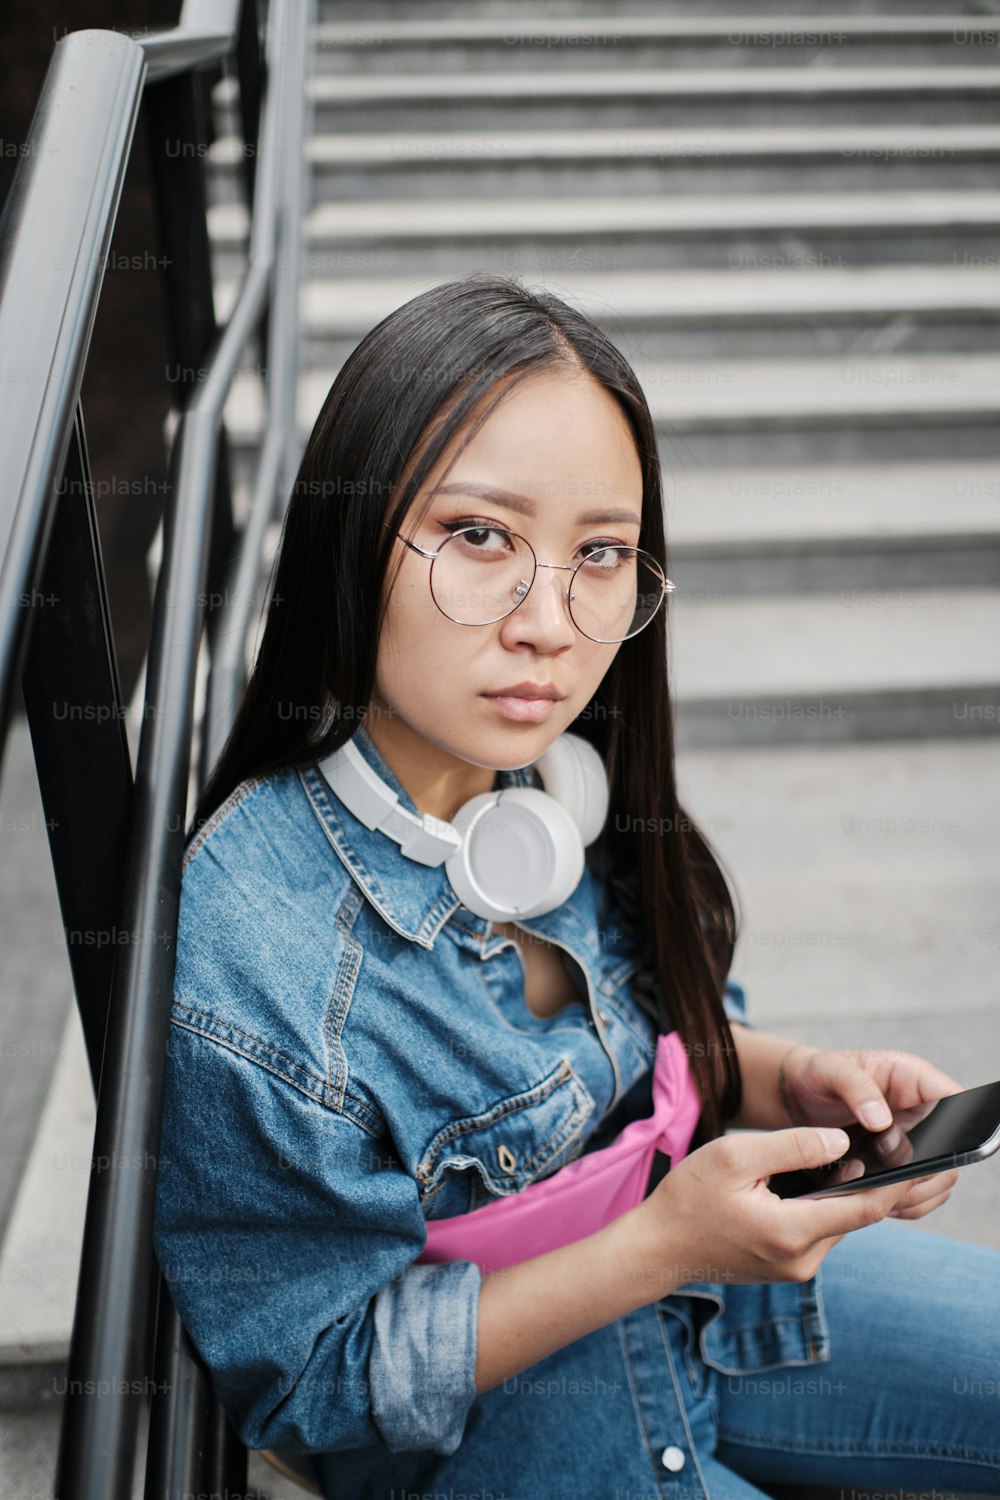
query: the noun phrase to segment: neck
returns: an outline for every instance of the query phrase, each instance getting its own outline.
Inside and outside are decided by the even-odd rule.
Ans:
[[[497,774],[495,768],[483,767],[462,760],[429,741],[397,718],[389,734],[384,723],[375,724],[369,716],[364,723],[365,731],[390,768],[409,794],[418,810],[449,823],[461,807],[475,795],[493,790]]]

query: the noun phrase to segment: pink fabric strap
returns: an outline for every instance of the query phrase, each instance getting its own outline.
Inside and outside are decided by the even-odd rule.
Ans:
[[[655,1152],[659,1149],[675,1163],[686,1154],[700,1115],[701,1103],[678,1032],[659,1034],[653,1068],[653,1112],[628,1124],[611,1144],[568,1163],[551,1176],[463,1215],[427,1221],[428,1240],[417,1262],[433,1262],[462,1259],[476,1262],[484,1273],[515,1264],[592,1234],[644,1199]]]

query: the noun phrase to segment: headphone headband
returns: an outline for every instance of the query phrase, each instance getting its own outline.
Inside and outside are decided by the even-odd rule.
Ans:
[[[350,740],[317,765],[337,797],[368,829],[377,829],[399,845],[402,855],[430,868],[445,864],[449,880],[465,906],[475,914],[496,921],[540,915],[563,903],[579,883],[584,867],[584,850],[599,834],[607,816],[608,788],[603,761],[593,745],[579,736],[565,731],[534,763],[546,788],[510,787],[479,794],[463,804],[450,823],[426,813],[413,814]]]

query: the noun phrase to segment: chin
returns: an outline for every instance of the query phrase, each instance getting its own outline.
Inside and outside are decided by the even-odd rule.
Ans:
[[[532,725],[511,723],[510,727],[513,732],[511,738],[513,742],[509,756],[498,759],[498,747],[494,747],[491,759],[476,762],[496,770],[507,771],[524,769],[533,765],[565,730],[561,727],[553,729],[551,724]]]

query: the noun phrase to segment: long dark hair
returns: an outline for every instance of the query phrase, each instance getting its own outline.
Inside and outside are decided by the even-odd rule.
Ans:
[[[372,697],[393,536],[425,478],[476,406],[483,404],[460,449],[514,386],[538,372],[587,373],[616,399],[630,426],[643,474],[642,523],[638,542],[669,573],[656,433],[644,395],[628,360],[588,317],[549,292],[528,290],[516,277],[478,272],[425,290],[381,321],[353,350],[334,380],[312,430],[287,507],[258,654],[229,737],[198,801],[189,839],[244,780],[324,758],[351,738]],[[668,686],[666,607],[649,626],[620,647],[604,679],[571,728],[594,744],[605,758],[611,802],[603,833],[588,849],[588,863],[605,874],[605,899],[616,893],[627,925],[642,938],[644,958],[635,995],[663,1031],[678,1029],[704,1105],[695,1144],[719,1134],[741,1105],[741,1074],[721,998],[738,932],[732,897],[716,853],[677,801],[673,715]]]

